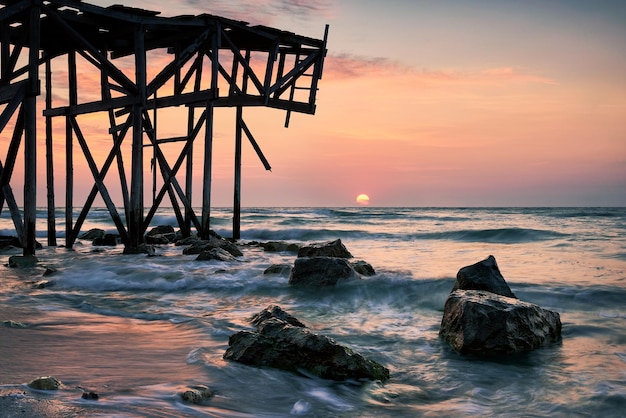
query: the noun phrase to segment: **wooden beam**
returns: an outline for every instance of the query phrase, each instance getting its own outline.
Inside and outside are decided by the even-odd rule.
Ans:
[[[49,246],[56,246],[56,229],[54,187],[54,165],[52,135],[52,118],[46,116],[45,121],[45,130],[46,136],[45,140],[46,150],[46,174],[47,196],[47,240]],[[46,95],[45,100],[47,108],[51,107],[52,99],[52,74],[50,62],[48,59],[45,66],[46,88]]]
[[[134,32],[135,54],[135,74],[138,91],[136,103],[132,107],[132,115],[133,125],[131,150],[132,154],[131,171],[130,208],[130,219],[128,223],[129,231],[129,241],[125,247],[135,251],[143,242],[144,227],[143,222],[144,212],[143,177],[143,113],[146,100],[146,52],[144,47],[145,37],[143,26],[139,25]]]
[[[37,204],[36,200],[37,182],[37,97],[39,93],[39,69],[38,65],[40,48],[40,5],[38,1],[34,0],[29,12],[29,20],[28,24],[29,34],[29,56],[28,87],[23,103],[24,111],[24,235],[22,239],[23,255],[34,255],[36,248],[36,212]]]

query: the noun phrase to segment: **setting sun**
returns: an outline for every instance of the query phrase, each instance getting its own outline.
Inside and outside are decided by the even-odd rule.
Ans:
[[[359,194],[356,199],[356,202],[362,205],[366,205],[369,204],[370,199],[368,195],[366,194]]]

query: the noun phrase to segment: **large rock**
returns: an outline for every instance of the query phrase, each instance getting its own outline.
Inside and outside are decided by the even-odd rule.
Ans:
[[[534,304],[490,292],[477,290],[456,290],[451,293],[446,301],[439,335],[457,351],[462,354],[495,355],[528,351],[550,342],[557,342],[561,336],[561,326],[560,315],[556,312],[544,309]]]
[[[349,348],[339,345],[331,338],[314,333],[306,327],[298,325],[299,321],[285,320],[280,308],[270,307],[256,316],[257,332],[241,331],[229,337],[229,346],[224,355],[224,359],[235,361],[250,365],[271,367],[294,372],[302,370],[325,379],[340,380],[354,379],[359,380],[379,380],[383,381],[389,379],[389,370],[375,361],[370,360]]]
[[[320,287],[325,286],[335,286],[339,281],[355,279],[359,278],[358,274],[347,260],[343,258],[329,257],[300,257],[295,260],[293,268],[291,270],[288,283],[291,285],[302,286]]]
[[[452,292],[458,289],[465,290],[484,290],[507,297],[516,298],[500,272],[494,256],[490,255],[488,258],[472,265],[461,268],[458,272],[456,280]]]
[[[301,247],[298,251],[298,257],[317,257],[321,256],[328,257],[348,258],[352,258],[352,254],[347,249],[340,239],[337,239],[333,241],[322,243],[313,244]]]

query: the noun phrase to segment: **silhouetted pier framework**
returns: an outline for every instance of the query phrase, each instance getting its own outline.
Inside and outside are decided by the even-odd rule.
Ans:
[[[246,136],[267,170],[271,167],[243,119],[243,107],[264,106],[286,111],[285,128],[292,112],[314,114],[316,95],[326,53],[327,25],[322,41],[263,26],[250,26],[246,23],[207,14],[192,16],[160,17],[157,12],[116,5],[104,8],[73,0],[0,0],[0,140],[7,148],[6,157],[0,163],[0,212],[6,203],[26,255],[35,254],[37,152],[45,149],[46,165],[48,223],[48,245],[56,245],[53,121],[60,118],[65,127],[62,143],[65,147],[65,209],[66,247],[72,247],[98,193],[104,202],[127,250],[131,252],[139,249],[148,226],[167,194],[183,235],[188,236],[194,227],[201,238],[209,237],[210,220],[214,109],[222,107],[236,108],[235,122],[233,238],[240,237],[240,199],[242,138]],[[101,166],[94,161],[92,136],[83,134],[79,116],[96,113],[104,116],[103,136],[110,137],[111,146]],[[80,149],[95,181],[78,217],[73,220],[74,194],[74,158]],[[201,214],[196,214],[192,206],[192,190],[194,141],[203,141],[202,182]],[[184,108],[183,133],[175,137],[161,135],[158,122],[164,112],[176,107]],[[23,147],[23,215],[13,193],[12,176],[19,152]],[[152,202],[146,212],[144,182],[148,160],[154,176],[160,171],[159,188],[154,177]],[[116,169],[122,203],[116,204],[105,181],[107,174]],[[79,87],[86,79],[100,83],[100,97],[84,95]],[[45,96],[43,118],[37,114],[37,99],[43,87]],[[155,72],[147,60],[155,54],[161,63]],[[179,143],[176,152],[164,152],[169,143]],[[45,124],[45,131],[37,128],[40,118]],[[124,218],[118,212],[117,207],[124,207]],[[44,83],[40,78],[41,66],[45,75]],[[149,161],[145,150],[153,151]],[[130,171],[124,169],[130,157]]]

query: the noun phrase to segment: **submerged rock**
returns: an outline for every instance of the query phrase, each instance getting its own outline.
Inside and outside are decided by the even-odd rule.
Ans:
[[[208,250],[202,252],[197,256],[196,261],[207,261],[211,260],[224,261],[236,261],[236,258],[224,249],[217,247],[219,248],[212,248]]]
[[[291,272],[292,266],[288,264],[274,264],[272,265],[263,271],[265,275],[274,274],[284,276],[289,276],[290,272]]]
[[[213,396],[213,392],[208,386],[204,385],[196,385],[190,387],[182,392],[180,395],[183,400],[190,403],[195,404],[200,404]]]
[[[156,254],[154,246],[143,243],[136,248],[125,247],[123,251],[123,255],[145,254],[149,256],[153,256]]]
[[[244,255],[235,244],[218,236],[211,236],[210,240],[193,240],[191,245],[183,250],[183,254],[190,255],[200,254],[218,248],[230,253],[234,257],[239,257]]]
[[[97,246],[117,246],[117,245],[122,243],[121,239],[121,235],[117,234],[108,233],[103,236],[104,237],[96,238],[92,241],[92,245]]]
[[[276,241],[272,241],[259,244],[263,247],[264,251],[271,252],[288,252],[297,253],[300,249],[300,245],[295,243],[291,243]]]
[[[2,324],[10,328],[28,328],[28,325],[24,323],[18,321],[8,320],[4,320]]]
[[[96,239],[100,239],[104,237],[106,232],[102,229],[97,228],[93,228],[79,236],[80,239],[86,240],[90,240],[92,241]]]
[[[8,263],[8,267],[23,268],[36,266],[39,261],[37,257],[33,255],[15,255],[10,257],[9,258]]]
[[[358,260],[350,263],[353,269],[358,273],[364,276],[372,276],[376,274],[374,269],[371,265],[371,264],[367,262],[362,260]]]
[[[173,226],[168,225],[161,225],[153,228],[145,234],[145,240],[147,244],[153,244],[157,245],[162,244],[168,244],[174,241],[177,236]]]
[[[83,392],[81,396],[82,399],[89,400],[97,400],[99,399],[99,395],[95,392],[91,391],[87,392]]]
[[[351,253],[347,249],[340,239],[338,239],[329,242],[312,244],[310,245],[301,247],[298,251],[298,257],[333,257],[349,259],[353,257]]]
[[[17,237],[13,236],[8,236],[0,235],[0,249],[13,247],[20,248],[22,246],[20,241]]]
[[[532,350],[550,342],[557,342],[561,335],[561,323],[559,314],[542,308],[534,304],[489,292],[476,290],[456,290],[448,298],[445,304],[440,332],[440,336],[461,354],[507,354]]]
[[[298,327],[305,327],[307,326],[290,314],[285,311],[280,307],[276,305],[271,305],[252,317],[250,321],[253,325],[258,327],[262,323],[268,319],[275,318],[285,322],[290,325]]]
[[[461,268],[458,272],[456,280],[452,292],[458,289],[465,290],[483,290],[507,297],[516,298],[500,272],[494,256],[490,255],[488,258],[472,265]]]
[[[291,269],[288,284],[298,286],[309,286],[313,287],[334,286],[340,281],[345,280],[359,279],[358,275],[351,265],[346,259],[342,258],[318,256],[319,257],[300,257],[295,260],[293,268]]]
[[[332,338],[314,333],[299,321],[276,306],[271,306],[252,318],[257,327],[257,332],[241,331],[229,337],[229,346],[224,355],[224,359],[251,365],[271,367],[294,372],[302,370],[325,379],[340,380],[354,379],[384,380],[389,379],[389,370],[380,364],[363,356],[349,348],[339,345]]]
[[[57,390],[61,387],[62,383],[54,377],[48,376],[43,376],[45,377],[40,377],[28,383],[28,386],[33,389],[42,390]]]

